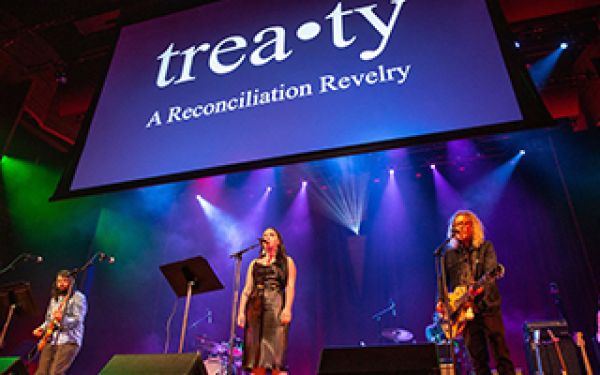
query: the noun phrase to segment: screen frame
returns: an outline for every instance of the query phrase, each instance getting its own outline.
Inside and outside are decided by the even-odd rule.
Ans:
[[[549,127],[555,125],[521,59],[514,47],[514,41],[498,0],[485,0],[488,12],[515,97],[522,115],[522,120],[495,124],[490,124],[450,131],[427,134],[403,138],[321,150],[226,165],[127,181],[86,188],[72,190],[71,186],[91,125],[93,117],[109,71],[120,35],[119,31],[110,54],[110,60],[105,69],[103,82],[97,90],[85,117],[69,162],[50,201],[94,195],[200,178],[264,168],[286,165],[370,152],[374,152],[434,142],[441,142],[464,138],[537,128]],[[205,3],[198,7],[209,5]]]

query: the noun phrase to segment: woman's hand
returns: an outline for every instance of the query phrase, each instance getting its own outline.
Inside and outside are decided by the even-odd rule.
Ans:
[[[291,311],[287,309],[283,309],[280,315],[280,320],[282,324],[288,324],[291,322],[292,316]]]
[[[245,327],[245,324],[246,320],[245,315],[243,312],[239,312],[237,318],[237,323],[238,327],[243,328]]]

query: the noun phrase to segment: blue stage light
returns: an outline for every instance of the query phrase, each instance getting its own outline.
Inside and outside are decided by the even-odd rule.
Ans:
[[[568,43],[564,42],[563,42],[560,44],[560,48],[564,50],[568,48]]]

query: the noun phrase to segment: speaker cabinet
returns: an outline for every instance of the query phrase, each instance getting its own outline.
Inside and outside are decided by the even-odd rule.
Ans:
[[[22,361],[21,362],[20,357],[0,357],[0,375],[28,375],[28,372]]]
[[[202,362],[200,354],[192,353],[186,353],[184,354],[149,354],[127,355],[114,355],[111,359],[100,372],[101,375],[198,375],[208,375]]]
[[[337,374],[363,374],[376,374],[380,375],[387,374],[424,375],[440,374],[436,348],[435,344],[413,344],[409,345],[366,347],[330,348],[322,350],[318,374],[322,375]]]
[[[528,368],[530,374],[536,374],[538,371],[538,361],[534,336],[534,331],[539,330],[539,357],[542,367],[543,373],[549,375],[560,375],[561,364],[558,356],[557,349],[548,332],[549,329],[558,340],[559,338],[558,346],[564,360],[566,368],[566,372],[570,375],[583,375],[584,373],[580,365],[577,348],[569,333],[568,327],[566,322],[562,320],[555,320],[551,321],[545,321],[525,322],[523,327],[525,351]]]

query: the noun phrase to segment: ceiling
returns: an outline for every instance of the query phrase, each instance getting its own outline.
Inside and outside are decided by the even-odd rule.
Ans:
[[[107,0],[20,0],[16,1],[4,1],[0,7],[0,82],[11,84],[28,79],[32,82],[25,101],[24,110],[20,123],[33,134],[60,151],[68,151],[73,145],[94,94],[100,87],[120,26],[152,18],[209,2],[205,0],[129,0],[125,1]],[[582,52],[591,45],[598,44],[600,9],[600,0],[543,1],[539,0],[500,0],[500,4],[514,34],[521,44],[526,63],[530,63],[556,48],[556,42],[567,36],[573,48],[569,52],[572,56],[561,59],[562,63],[553,74],[551,83],[559,87],[565,87],[573,83],[575,65]]]

